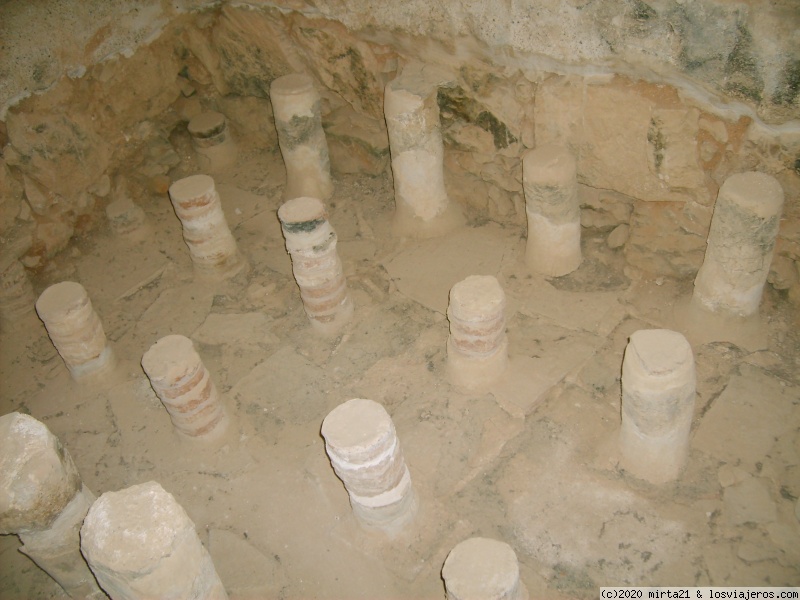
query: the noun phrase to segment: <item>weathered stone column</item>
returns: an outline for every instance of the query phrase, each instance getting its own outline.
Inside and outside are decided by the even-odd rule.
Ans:
[[[16,257],[8,255],[0,259],[0,321],[4,329],[13,328],[24,317],[33,312],[36,299],[34,293],[33,288],[23,265]]]
[[[581,238],[580,209],[577,192],[576,161],[565,147],[549,143],[528,152],[523,156],[523,188],[525,193],[528,228],[526,251],[526,263],[533,271],[549,276],[563,276],[577,269],[582,259],[580,243]]]
[[[443,159],[443,146],[436,87],[416,76],[400,76],[385,87],[384,112],[388,130],[395,195],[395,205],[394,230],[397,235],[424,237],[439,235],[455,228],[464,221],[459,206],[449,200],[444,182]]]
[[[470,276],[452,286],[447,314],[450,322],[450,333],[447,344],[447,373],[449,381],[457,386],[472,389],[492,383],[503,373],[508,365],[508,345],[505,315],[506,298],[502,288],[494,276]]]
[[[170,186],[169,193],[174,209],[183,226],[183,237],[189,249],[195,271],[202,276],[214,278],[226,278],[234,276],[244,267],[245,262],[239,251],[235,240],[228,226],[213,179],[206,175],[194,175],[178,180]]]
[[[164,405],[177,432],[189,438],[206,440],[219,438],[228,429],[229,419],[226,409],[208,372],[194,348],[190,339],[180,335],[169,335],[160,339],[150,347],[143,357],[141,364],[154,390]]]
[[[487,538],[475,537],[461,542],[452,549],[445,561],[442,571],[442,576],[444,580],[447,600],[527,600],[529,596],[526,586],[521,582],[517,557],[513,549],[506,543]]]
[[[352,317],[353,303],[349,296],[341,262],[336,249],[337,237],[328,220],[324,204],[316,198],[300,197],[288,201],[279,208],[278,213],[286,243],[287,250],[291,256],[294,276],[299,288],[305,311],[313,327],[323,334],[334,334]]]
[[[286,185],[283,196],[286,200],[305,196],[326,200],[332,196],[334,188],[330,174],[330,163],[327,142],[321,122],[320,98],[314,87],[312,77],[302,74],[291,74],[274,79],[270,87],[270,99],[272,103],[279,144],[286,168]]]
[[[145,229],[146,221],[146,216],[143,210],[138,206],[128,197],[121,197],[108,204],[106,208],[106,214],[112,229],[116,234],[127,237],[133,237],[140,231]]]
[[[742,317],[751,315],[757,312],[769,270],[779,226],[784,197],[783,191],[778,181],[770,175],[757,172],[748,172],[729,176],[720,188],[711,223],[704,261],[695,280],[693,298],[694,304],[721,315]]]
[[[380,529],[391,535],[398,532],[415,517],[417,506],[416,497],[391,417],[381,405],[371,400],[363,399],[352,399],[340,405],[328,414],[322,424],[321,432],[325,440],[326,450],[335,472],[347,489],[354,514],[364,527]]]
[[[193,145],[198,156],[198,165],[202,171],[217,173],[234,166],[237,158],[237,146],[230,133],[225,116],[221,113],[209,110],[194,117],[189,121],[187,128],[192,138]]]
[[[75,381],[104,374],[112,369],[115,363],[112,349],[107,343],[102,324],[94,309],[86,291],[79,283],[67,281],[51,285],[39,297],[35,305],[37,313],[43,322],[52,341]]]
[[[189,598],[193,600],[226,600],[227,596],[209,555],[196,533],[194,524],[177,501],[156,482],[148,482],[117,492],[107,492],[100,496],[91,507],[81,529],[81,549],[100,585],[113,600],[180,599]]]
[[[625,352],[622,368],[622,419],[620,435],[621,464],[624,469],[639,478],[658,484],[676,479],[684,467],[688,455],[690,431],[694,408],[696,382],[694,358],[691,347],[682,334],[670,330],[657,329],[636,331],[631,337]]]
[[[104,597],[80,552],[79,529],[95,496],[82,483],[72,458],[46,426],[30,416],[14,412],[0,417],[0,534],[17,534],[24,545],[19,550],[28,556],[60,585],[70,597],[78,599]]]

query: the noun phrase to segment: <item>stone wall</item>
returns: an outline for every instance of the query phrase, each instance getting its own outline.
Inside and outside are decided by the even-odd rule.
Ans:
[[[123,174],[141,194],[165,186],[162,178],[180,157],[176,134],[200,107],[221,109],[237,128],[246,122],[256,144],[275,146],[268,92],[273,78],[297,70],[313,75],[323,95],[323,119],[331,147],[332,164],[337,171],[375,175],[388,168],[388,145],[382,113],[383,86],[405,68],[423,66],[437,78],[449,190],[474,219],[524,224],[520,155],[540,142],[566,143],[577,157],[585,227],[614,235],[631,266],[654,275],[692,277],[701,263],[717,190],[728,174],[754,168],[777,176],[787,194],[772,282],[783,290],[796,283],[800,244],[800,9],[793,0],[733,3],[720,0],[524,0],[497,3],[462,0],[315,0],[285,0],[277,2],[84,2],[72,1],[44,3],[7,2],[0,7],[0,20],[20,45],[0,59],[0,146],[0,226],[5,250],[23,254],[27,265],[37,267],[67,244],[72,235],[93,223]],[[40,28],[49,24],[59,32],[42,42]]]

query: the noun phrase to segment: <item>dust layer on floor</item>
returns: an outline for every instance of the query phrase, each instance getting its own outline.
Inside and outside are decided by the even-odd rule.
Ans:
[[[138,242],[102,230],[76,242],[33,281],[37,292],[63,279],[79,281],[87,289],[120,362],[113,376],[94,385],[75,385],[34,313],[2,336],[2,413],[21,410],[44,422],[71,453],[87,486],[97,495],[154,479],[173,495],[191,516],[231,598],[442,598],[444,591],[440,570],[448,551],[463,539],[477,535],[504,540],[515,549],[531,597],[594,598],[600,585],[779,586],[800,584],[800,349],[797,314],[779,293],[767,288],[756,335],[707,340],[696,331],[682,331],[692,343],[699,381],[689,463],[679,482],[657,488],[632,478],[619,468],[616,445],[620,419],[620,367],[628,336],[642,328],[680,328],[675,308],[691,294],[691,282],[627,276],[621,251],[609,249],[602,235],[584,229],[582,267],[568,276],[544,281],[524,268],[524,229],[476,221],[447,236],[423,241],[391,238],[393,195],[390,177],[340,177],[328,206],[356,313],[352,323],[332,340],[314,336],[302,308],[276,216],[284,176],[279,154],[253,154],[234,171],[216,177],[226,216],[250,268],[228,282],[196,282],[180,227],[165,193],[139,199],[148,217],[149,236]],[[360,529],[352,516],[344,487],[332,472],[320,433],[321,420],[337,405],[356,396],[382,403],[393,418],[421,505],[416,521],[394,540]],[[471,274],[495,274],[506,292],[511,364],[505,376],[487,391],[473,394],[455,391],[445,380],[448,291],[453,284]],[[213,447],[179,440],[140,366],[141,356],[158,338],[172,333],[190,336],[236,421],[231,435]],[[0,537],[0,596],[12,598],[63,598],[62,590],[20,552],[16,536]],[[194,172],[190,162],[172,172],[173,180]]]

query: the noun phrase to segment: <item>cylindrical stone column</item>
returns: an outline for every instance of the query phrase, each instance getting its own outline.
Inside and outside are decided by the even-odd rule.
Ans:
[[[312,77],[302,74],[291,74],[274,79],[270,87],[270,98],[273,108],[279,144],[286,168],[286,185],[283,197],[289,199],[305,196],[326,200],[331,197],[334,189],[330,174],[330,163],[327,143],[321,121],[320,98],[314,87]]]
[[[636,331],[631,337],[625,352],[622,368],[622,418],[620,436],[621,464],[624,469],[638,478],[659,484],[676,479],[686,463],[689,445],[689,436],[694,408],[696,384],[695,366],[692,350],[687,340],[680,333],[662,329]]]
[[[427,237],[442,234],[460,225],[463,220],[460,208],[449,200],[444,181],[443,159],[444,155],[436,87],[424,84],[413,78],[399,77],[385,86],[384,113],[388,131],[395,193],[395,206],[394,228],[396,234],[417,237]]]
[[[526,263],[533,271],[548,276],[563,276],[577,269],[582,259],[580,243],[581,238],[580,209],[577,192],[576,163],[567,148],[553,144],[547,144],[530,151],[523,156],[523,185],[526,202],[528,229],[526,249]]]
[[[80,552],[79,529],[95,496],[82,484],[71,456],[44,424],[29,416],[14,412],[0,417],[0,534],[17,534],[24,545],[19,550],[28,556],[60,585],[71,598],[104,598]]]
[[[526,586],[520,579],[519,564],[514,550],[506,543],[488,538],[476,537],[461,542],[452,549],[445,561],[441,574],[444,580],[447,600],[527,600],[529,596]]]
[[[321,432],[325,440],[326,450],[336,474],[343,482],[349,495],[351,506],[356,517],[363,526],[382,530],[390,534],[396,533],[412,520],[416,514],[417,500],[391,417],[381,405],[371,400],[363,399],[352,399],[340,405],[328,414],[322,424]]]
[[[286,243],[287,250],[291,256],[294,276],[299,288],[305,311],[313,327],[325,335],[335,333],[352,317],[353,305],[348,293],[341,261],[336,250],[337,237],[328,220],[324,204],[316,198],[300,197],[288,201],[279,208],[278,213]]]
[[[508,343],[506,331],[505,309],[506,303],[504,291],[494,276],[470,276],[452,286],[447,314],[450,324],[450,333],[447,344],[447,378],[456,386],[473,389],[492,383],[504,372],[508,364]]]
[[[79,283],[67,281],[51,285],[39,297],[35,305],[37,313],[43,322],[52,341],[74,379],[79,380],[104,373],[114,367],[113,352],[106,339],[102,324],[94,309],[86,291]]]
[[[174,209],[183,226],[183,237],[189,249],[195,270],[199,275],[214,278],[224,278],[231,277],[240,271],[245,263],[227,223],[213,179],[206,175],[194,175],[178,180],[170,186],[169,193]]]
[[[198,165],[201,170],[216,173],[235,165],[237,157],[237,146],[230,133],[225,116],[221,112],[209,111],[198,114],[189,121],[188,130],[192,138],[193,145],[198,156]]]
[[[226,600],[227,596],[209,555],[197,535],[194,524],[176,500],[157,483],[152,481],[115,492],[104,493],[91,506],[81,529],[81,549],[100,585],[113,600],[141,600],[153,598],[163,599]]]
[[[113,231],[118,235],[128,238],[137,238],[144,237],[140,234],[147,233],[147,219],[143,210],[137,205],[133,201],[130,197],[123,195],[108,204],[105,211],[110,225]]]
[[[779,226],[784,197],[783,188],[773,176],[757,172],[748,172],[729,176],[720,188],[711,223],[704,261],[695,279],[693,297],[693,303],[713,312],[728,316],[745,317],[757,312],[769,270]]]
[[[153,389],[164,405],[177,432],[189,438],[206,440],[219,437],[225,432],[229,424],[227,411],[208,372],[194,348],[191,340],[181,335],[169,335],[160,339],[148,349],[143,356],[141,363]]]
[[[8,256],[0,260],[0,321],[4,328],[12,327],[27,315],[33,312],[36,299],[34,293],[33,288],[23,265],[16,257]]]

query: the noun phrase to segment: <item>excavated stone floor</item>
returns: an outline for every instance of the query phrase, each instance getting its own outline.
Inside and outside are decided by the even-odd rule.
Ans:
[[[55,281],[78,280],[88,291],[120,362],[112,378],[90,386],[73,383],[35,313],[1,336],[2,412],[23,411],[46,423],[71,453],[87,485],[96,495],[154,479],[175,496],[193,520],[231,598],[441,598],[445,594],[440,572],[446,555],[458,542],[476,535],[504,540],[516,550],[523,580],[534,598],[595,598],[603,585],[799,585],[800,577],[800,317],[781,294],[767,287],[755,336],[730,330],[722,341],[694,327],[683,331],[678,309],[691,293],[691,280],[649,279],[626,269],[621,251],[608,249],[604,235],[584,229],[582,266],[570,275],[544,281],[524,269],[525,230],[475,219],[456,233],[430,240],[398,240],[389,236],[394,197],[390,175],[335,177],[336,191],[328,207],[355,307],[355,319],[338,337],[323,340],[312,333],[302,308],[276,215],[285,176],[279,153],[244,152],[236,170],[215,176],[229,224],[251,268],[230,281],[211,284],[193,280],[190,259],[167,195],[142,191],[136,199],[148,216],[149,234],[139,242],[99,230],[77,240],[33,280],[37,294]],[[692,343],[699,381],[689,463],[679,482],[658,488],[627,476],[618,466],[616,443],[620,420],[620,370],[627,337],[640,328],[680,329]],[[393,540],[360,529],[352,516],[344,488],[329,464],[320,433],[321,420],[337,405],[356,396],[381,402],[392,415],[421,504],[416,522]],[[495,274],[506,292],[511,365],[503,379],[483,394],[457,392],[445,380],[448,291],[453,284],[471,274]],[[222,443],[209,447],[179,440],[140,366],[141,355],[159,338],[172,333],[190,336],[235,418],[235,432]],[[59,588],[19,551],[16,536],[0,537],[0,598],[64,598]],[[170,174],[173,180],[197,171],[191,155]]]

